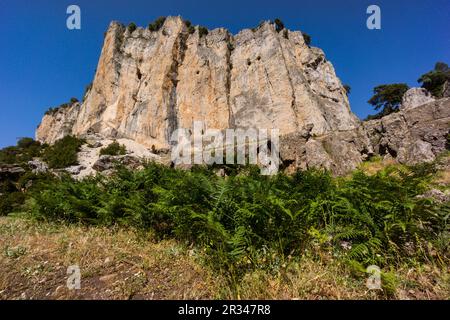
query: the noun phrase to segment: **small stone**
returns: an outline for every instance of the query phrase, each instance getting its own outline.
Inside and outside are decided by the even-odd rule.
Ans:
[[[109,282],[113,280],[117,275],[118,274],[115,273],[111,274],[103,276],[102,276],[98,279],[103,282]]]

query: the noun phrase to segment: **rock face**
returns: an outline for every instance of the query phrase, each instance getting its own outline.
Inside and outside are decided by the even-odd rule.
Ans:
[[[40,142],[52,143],[66,134],[83,135],[95,133],[106,138],[128,138],[155,150],[170,148],[170,137],[175,128],[192,128],[193,121],[203,121],[205,128],[223,129],[230,128],[259,128],[264,129],[279,128],[281,135],[293,135],[307,125],[312,125],[311,134],[317,136],[327,135],[334,132],[353,130],[359,126],[359,120],[351,113],[346,93],[331,64],[320,49],[306,46],[301,32],[277,32],[274,25],[268,22],[253,31],[246,29],[234,36],[226,30],[221,28],[210,31],[207,35],[200,36],[198,29],[191,35],[181,17],[168,17],[160,31],[152,32],[147,29],[138,28],[132,32],[121,24],[112,22],[107,32],[94,81],[81,106],[77,104],[45,116],[35,135]]]
[[[447,136],[450,132],[450,98],[439,99],[413,108],[407,108],[395,113],[386,116],[380,119],[368,121],[363,124],[376,154],[385,155],[389,155],[397,159],[400,163],[413,164],[425,161],[431,161],[435,159],[436,155],[445,150],[448,146]]]
[[[65,136],[73,133],[73,127],[76,121],[80,108],[80,103],[76,102],[53,110],[45,114],[36,132],[36,139],[39,141],[49,143],[53,143],[57,140],[62,138]]]
[[[427,90],[423,88],[411,88],[405,93],[403,97],[401,106],[401,110],[406,110],[414,108],[433,101],[435,100]]]
[[[236,128],[279,129],[281,145],[280,150],[283,166],[290,169],[316,167],[327,168],[338,174],[354,169],[358,164],[376,151],[394,150],[407,161],[419,152],[427,159],[437,150],[442,148],[442,142],[433,142],[424,128],[410,130],[417,105],[430,100],[415,92],[405,99],[405,109],[411,109],[411,118],[408,123],[399,113],[380,121],[363,125],[351,111],[345,89],[336,75],[333,67],[319,48],[310,47],[305,43],[302,33],[285,30],[277,32],[274,24],[266,22],[254,30],[244,29],[235,36],[222,28],[212,30],[206,35],[200,35],[198,27],[193,34],[180,17],[168,17],[159,31],[138,28],[133,31],[119,23],[112,21],[105,35],[104,43],[94,80],[81,105],[76,103],[45,116],[36,133],[37,141],[51,143],[68,134],[86,137],[93,134],[104,139],[129,139],[155,152],[168,153],[172,133],[178,128],[192,129],[194,121],[202,121],[205,128],[218,129]],[[400,129],[410,140],[419,136],[421,141],[414,140],[416,152],[405,147],[402,140],[393,133]],[[436,130],[442,133],[444,124],[439,124]]]

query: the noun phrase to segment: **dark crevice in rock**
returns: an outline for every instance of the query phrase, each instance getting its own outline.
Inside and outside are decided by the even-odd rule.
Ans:
[[[167,105],[167,118],[166,137],[166,141],[170,142],[171,135],[178,127],[178,119],[177,96],[178,74],[179,66],[183,63],[187,47],[186,41],[190,34],[186,32],[180,32],[177,37],[174,43],[172,50],[172,63],[169,72],[166,76],[166,83],[167,87],[165,89],[167,93],[168,104]]]
[[[380,145],[379,148],[379,154],[382,156],[389,155],[396,159],[397,155],[397,152],[388,145]]]
[[[323,56],[319,56],[312,62],[307,64],[306,66],[312,69],[316,70],[317,68],[320,64],[320,63],[324,61],[324,57]]]
[[[235,126],[235,122],[234,115],[232,110],[230,98],[231,90],[231,73],[233,68],[232,63],[231,56],[234,49],[233,40],[232,36],[228,33],[227,34],[226,40],[227,44],[226,63],[227,64],[226,71],[226,97],[229,115],[229,118],[228,123],[230,128],[236,127]]]

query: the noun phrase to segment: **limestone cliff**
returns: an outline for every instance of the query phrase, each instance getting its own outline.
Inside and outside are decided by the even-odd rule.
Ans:
[[[282,134],[293,133],[308,124],[314,124],[311,134],[320,135],[333,131],[354,129],[358,124],[356,117],[351,113],[345,91],[331,66],[320,49],[307,47],[300,32],[277,32],[274,25],[266,22],[254,31],[247,29],[234,36],[224,29],[216,29],[201,37],[198,30],[191,34],[180,17],[168,17],[160,31],[153,32],[146,29],[138,28],[132,32],[119,23],[113,22],[107,31],[95,78],[91,89],[79,110],[72,128],[72,133],[79,135],[92,131],[108,137],[124,137],[133,139],[148,146],[163,148],[168,146],[168,135],[177,127],[190,128],[194,120],[202,120],[207,127],[220,129],[238,127],[280,128]],[[37,139],[50,143],[59,135],[52,131],[60,129],[47,125],[44,120],[37,132]]]
[[[105,35],[104,43],[94,80],[81,105],[75,104],[45,116],[35,135],[40,142],[52,143],[66,134],[81,136],[92,134],[108,139],[130,139],[152,150],[168,150],[171,133],[178,128],[192,128],[194,121],[203,121],[205,127],[214,129],[241,128],[279,129],[281,134],[281,152],[283,166],[293,168],[325,167],[336,173],[344,173],[354,168],[363,160],[373,153],[373,144],[366,132],[372,125],[363,126],[350,109],[345,89],[336,75],[333,66],[326,58],[322,50],[306,45],[301,32],[285,30],[277,32],[275,25],[269,22],[264,23],[254,30],[246,29],[234,35],[222,28],[210,31],[205,36],[198,28],[192,29],[179,17],[168,17],[159,31],[139,28],[132,31],[116,21],[111,23]]]

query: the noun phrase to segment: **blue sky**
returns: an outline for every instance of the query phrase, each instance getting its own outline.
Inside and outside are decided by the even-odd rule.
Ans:
[[[17,137],[32,136],[44,112],[50,107],[66,102],[72,97],[81,98],[85,86],[92,81],[103,41],[103,34],[111,20],[118,20],[124,23],[133,21],[140,26],[145,26],[159,16],[180,15],[196,24],[204,25],[209,28],[224,27],[235,33],[244,28],[254,27],[262,20],[281,18],[290,30],[304,30],[312,36],[312,44],[323,49],[327,57],[334,65],[338,76],[352,88],[350,99],[352,109],[361,119],[374,111],[367,103],[374,86],[385,83],[404,82],[416,87],[418,77],[433,68],[435,61],[450,62],[450,0],[364,0],[330,1],[320,0],[271,1],[261,0],[257,1],[209,0],[188,1],[170,0],[159,1],[53,0],[30,1],[20,0],[0,0],[0,37],[2,45],[0,51],[0,147],[15,144]],[[371,3],[381,7],[382,30],[367,30],[366,25],[366,9]],[[71,30],[66,29],[66,9],[72,3],[81,7],[82,30]]]

